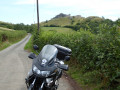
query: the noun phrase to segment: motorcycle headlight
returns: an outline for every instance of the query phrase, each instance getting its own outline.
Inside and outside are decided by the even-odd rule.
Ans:
[[[41,71],[41,75],[43,76],[47,76],[45,77],[49,76],[50,72],[51,71]]]
[[[37,74],[40,74],[41,73],[39,69],[34,65],[33,67],[33,71]]]
[[[33,69],[33,70],[36,74],[46,77],[48,77],[50,73],[50,71],[40,71],[34,64]]]

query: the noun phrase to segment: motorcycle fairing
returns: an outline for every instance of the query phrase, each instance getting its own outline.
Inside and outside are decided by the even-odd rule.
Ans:
[[[41,62],[41,60],[46,59],[48,62],[52,60],[57,57],[57,55],[58,51],[56,47],[52,45],[45,45],[38,56],[39,61]]]
[[[33,61],[33,65],[31,66],[35,66],[34,65],[41,71],[50,71],[51,75],[57,68],[57,66],[56,66],[54,61],[56,60],[57,55],[58,51],[56,47],[52,45],[45,45],[38,56],[39,57],[36,57]],[[44,67],[42,64],[41,65],[43,59],[46,59],[47,61]]]

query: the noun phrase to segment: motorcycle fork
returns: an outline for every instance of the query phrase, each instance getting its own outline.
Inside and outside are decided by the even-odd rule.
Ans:
[[[44,80],[39,89],[40,90],[42,90],[45,83],[45,82]]]
[[[32,83],[33,87],[34,86],[36,79],[36,77]]]

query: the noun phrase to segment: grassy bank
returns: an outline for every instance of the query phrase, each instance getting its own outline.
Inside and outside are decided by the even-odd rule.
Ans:
[[[44,45],[49,44],[59,44],[68,47],[72,49],[72,58],[68,63],[70,67],[70,69],[68,72],[69,75],[79,83],[83,85],[83,87],[89,86],[90,87],[93,89],[114,90],[120,89],[119,86],[119,78],[118,78],[120,75],[120,36],[119,29],[115,27],[110,28],[112,27],[104,26],[106,27],[99,27],[99,32],[96,34],[94,34],[89,31],[82,30],[78,32],[61,33],[50,31],[51,30],[46,31],[42,31],[39,36],[35,35],[34,35],[32,44],[36,44],[40,47],[40,51]]]
[[[19,41],[27,35],[26,31],[19,31],[21,30],[17,31],[10,29],[4,28],[0,28],[0,50],[2,50],[6,48],[14,43],[18,42]]]

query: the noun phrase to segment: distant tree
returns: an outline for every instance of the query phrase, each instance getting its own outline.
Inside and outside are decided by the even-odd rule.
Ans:
[[[75,21],[72,19],[71,24],[74,24]]]
[[[114,22],[119,26],[120,26],[120,17],[119,19]]]
[[[22,23],[18,24],[15,24],[14,27],[15,30],[24,30],[25,25]]]
[[[46,20],[45,23],[48,23],[48,20]]]
[[[104,22],[104,23],[112,26],[114,23],[113,21],[109,19],[105,19]]]

